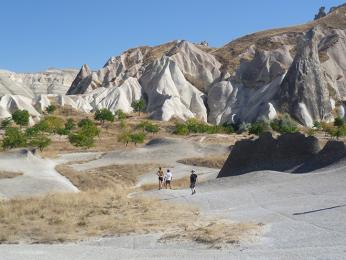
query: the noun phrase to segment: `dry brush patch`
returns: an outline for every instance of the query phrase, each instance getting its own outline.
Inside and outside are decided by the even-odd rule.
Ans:
[[[225,154],[221,155],[212,156],[204,157],[198,157],[182,159],[177,162],[182,163],[188,165],[198,166],[211,168],[215,168],[220,169],[224,164],[228,156],[228,154]]]
[[[4,171],[0,171],[0,179],[6,179],[15,178],[15,177],[23,175],[23,173],[19,172],[14,172]]]
[[[233,223],[228,220],[223,219],[217,221],[213,220],[209,221],[198,221],[195,223],[185,223],[179,230],[171,231],[164,235],[159,241],[165,242],[176,241],[195,241],[195,242],[208,245],[211,248],[215,248],[219,249],[225,247],[239,245],[241,241],[245,241],[250,240],[259,235],[260,231],[261,231],[260,226],[263,224],[247,223]],[[181,232],[182,229],[185,232]]]
[[[160,241],[179,240],[187,240],[205,244],[211,247],[219,248],[231,241],[239,241],[248,235],[251,230],[258,230],[258,225],[237,224],[228,222],[202,220],[196,207],[171,203],[164,203],[156,198],[149,198],[142,196],[129,197],[128,194],[133,191],[133,187],[139,175],[150,170],[156,169],[157,165],[153,164],[139,164],[137,165],[112,165],[82,172],[76,171],[69,165],[60,165],[56,169],[82,191],[78,193],[59,193],[41,197],[0,201],[0,243],[17,243],[21,242],[34,243],[56,243],[60,242],[82,240],[89,237],[94,237],[133,234],[131,233],[143,234],[157,232],[161,232],[165,234]]]

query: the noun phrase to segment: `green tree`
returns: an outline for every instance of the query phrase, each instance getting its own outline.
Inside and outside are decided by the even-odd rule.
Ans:
[[[29,141],[29,145],[37,148],[42,152],[44,149],[45,148],[49,146],[51,142],[51,139],[44,135],[37,135]]]
[[[147,131],[146,132],[155,134],[156,133],[159,131],[159,126],[148,121],[143,121],[139,124],[138,124],[136,128],[138,129],[142,129],[143,131]]]
[[[79,147],[89,148],[94,145],[95,139],[95,137],[99,135],[100,131],[92,120],[88,119],[83,119],[77,124],[80,128],[79,130],[73,133],[69,134],[69,140],[72,145]]]
[[[113,113],[109,110],[105,108],[96,110],[95,114],[94,119],[101,122],[102,126],[103,126],[105,121],[113,122],[114,121],[114,117]]]
[[[136,146],[139,143],[143,143],[145,138],[145,133],[141,132],[136,133],[130,134],[131,142],[133,142]]]
[[[27,143],[27,139],[25,135],[22,133],[20,129],[13,127],[9,127],[5,129],[4,137],[2,143],[3,150],[4,149],[10,149],[20,147],[25,147]]]
[[[131,105],[131,107],[135,110],[133,111],[138,112],[139,117],[140,116],[140,112],[142,112],[143,111],[145,107],[145,103],[143,99],[139,99],[141,100],[133,101]]]
[[[80,130],[75,133],[71,133],[68,137],[71,144],[78,147],[89,148],[93,146],[94,144],[94,136],[87,134],[86,134],[84,130]]]
[[[15,123],[21,127],[23,126],[27,126],[29,123],[29,118],[30,116],[28,111],[26,110],[16,110],[16,111],[12,113],[12,118]]]
[[[42,132],[53,133],[57,133],[58,129],[64,128],[65,124],[63,119],[59,117],[52,116],[48,116],[44,118],[33,127],[40,129],[39,130]]]
[[[11,117],[7,117],[9,118],[6,118],[1,121],[0,129],[4,129],[11,126],[13,121],[12,122],[12,118]]]
[[[51,114],[55,112],[57,108],[56,107],[55,105],[50,105],[46,108],[46,112],[49,114]]]

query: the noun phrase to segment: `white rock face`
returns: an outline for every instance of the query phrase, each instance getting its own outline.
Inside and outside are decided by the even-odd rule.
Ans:
[[[173,117],[177,117],[182,119],[186,119],[191,117],[195,117],[205,121],[207,120],[207,113],[203,98],[204,98],[204,94],[187,81],[177,64],[174,60],[168,57],[162,57],[161,59],[153,63],[147,70],[141,78],[140,84],[143,86],[143,90],[148,100],[147,103],[147,108],[148,112],[152,113],[153,118],[159,119],[167,121]]]
[[[201,91],[205,92],[210,85],[221,76],[220,68],[222,64],[212,55],[205,52],[201,50],[193,44],[186,41],[180,41],[168,54],[175,62],[182,72],[187,80]],[[175,53],[174,54],[170,56],[171,53]]]
[[[244,121],[247,122],[251,122],[260,119],[272,119],[276,117],[276,109],[274,106],[274,98],[276,94],[280,89],[280,85],[285,75],[281,75],[265,86],[261,88],[246,87],[241,85],[232,86],[231,82],[225,81],[214,84],[210,89],[208,95],[208,105],[210,110],[208,120],[210,123],[217,124],[221,124],[227,122],[236,123]]]
[[[33,104],[33,100],[27,97],[22,96],[18,95],[5,95],[1,97],[0,98],[0,119],[3,119],[11,116],[12,113],[19,109],[20,110],[26,110],[29,112],[30,116],[30,125],[34,124],[35,121],[39,120],[40,116],[40,113],[34,108]]]
[[[93,110],[99,109],[106,108],[114,112],[120,109],[126,113],[132,112],[132,108],[131,106],[132,102],[140,99],[142,94],[141,93],[141,87],[137,80],[137,79],[131,77],[127,79],[118,87],[113,86],[108,88],[102,87],[95,90],[83,96],[83,98],[86,102],[92,106]]]
[[[56,69],[50,69],[44,72],[32,73],[17,73],[8,71],[0,70],[0,96],[8,94],[11,95],[20,95],[32,98],[41,94],[65,94],[73,81],[77,74],[77,70],[71,69],[62,70]]]

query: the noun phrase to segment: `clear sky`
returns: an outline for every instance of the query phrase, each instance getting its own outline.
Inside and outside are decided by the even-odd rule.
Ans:
[[[177,39],[183,39],[195,42],[207,40],[211,46],[219,47],[240,36],[260,30],[298,24],[312,20],[319,7],[324,6],[329,7],[342,4],[343,0],[189,0],[96,0],[0,0],[0,68],[21,72],[28,72],[44,70],[50,67],[64,68],[69,67],[79,68],[82,64],[87,63],[94,69],[100,68],[110,56],[117,55],[129,48],[144,45],[155,45]]]

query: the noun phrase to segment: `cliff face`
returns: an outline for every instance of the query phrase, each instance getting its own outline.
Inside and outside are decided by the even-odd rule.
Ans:
[[[228,158],[218,175],[218,178],[239,175],[255,171],[270,170],[283,172],[306,173],[331,166],[345,160],[346,156],[346,145],[341,141],[328,141],[322,150],[316,137],[305,137],[304,134],[299,133],[285,134],[280,136],[276,139],[272,137],[271,133],[266,133],[255,140],[243,140],[236,142]]]

